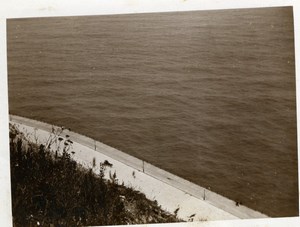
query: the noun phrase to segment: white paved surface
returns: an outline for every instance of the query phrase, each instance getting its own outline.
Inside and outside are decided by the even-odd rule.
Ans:
[[[87,167],[92,167],[94,157],[96,161],[96,166],[93,170],[99,173],[99,163],[106,160],[114,166],[106,168],[106,177],[109,177],[109,172],[116,173],[118,181],[126,186],[132,187],[144,193],[149,199],[156,200],[163,209],[173,212],[179,207],[178,215],[181,219],[194,221],[213,220],[225,220],[245,218],[266,218],[267,216],[244,206],[236,206],[235,202],[190,182],[183,179],[143,161],[99,142],[73,132],[68,131],[64,131],[63,136],[68,134],[73,142],[72,149],[75,153],[73,157],[76,161]],[[44,123],[25,118],[15,116],[11,116],[11,123],[15,124],[22,132],[34,142],[45,143],[49,137],[52,126]],[[53,143],[52,148],[55,149],[59,143]],[[193,219],[188,218],[193,214]],[[204,198],[204,190],[205,192],[205,201]]]

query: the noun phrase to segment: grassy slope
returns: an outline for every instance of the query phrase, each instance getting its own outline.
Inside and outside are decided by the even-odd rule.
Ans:
[[[43,226],[67,226],[100,225],[135,224],[142,223],[155,223],[174,222],[179,221],[175,214],[171,214],[164,211],[158,206],[157,202],[148,200],[145,195],[133,189],[118,184],[115,174],[110,180],[104,179],[105,165],[101,164],[101,171],[97,175],[90,169],[85,169],[71,159],[69,152],[66,149],[61,156],[51,151],[41,144],[35,144],[27,141],[25,137],[11,124],[10,129],[11,178],[12,186],[12,195],[13,221],[15,226],[35,226],[39,224]]]

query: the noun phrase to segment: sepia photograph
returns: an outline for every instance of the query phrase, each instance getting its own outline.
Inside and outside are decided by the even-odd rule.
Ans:
[[[7,72],[9,124],[9,155],[11,190],[11,209],[13,226],[94,226],[199,222],[251,219],[287,218],[299,216],[299,194],[298,167],[294,6],[270,7],[114,14],[110,15],[86,15],[7,18],[6,23]]]

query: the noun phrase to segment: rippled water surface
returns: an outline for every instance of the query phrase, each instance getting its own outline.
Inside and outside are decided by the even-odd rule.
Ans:
[[[298,199],[296,125],[294,42],[292,8],[267,8],[257,9],[209,11],[102,16],[16,19],[8,19],[8,61],[9,103],[10,113],[69,127],[74,131],[82,133],[158,166],[191,181],[272,216],[289,216],[298,215]]]

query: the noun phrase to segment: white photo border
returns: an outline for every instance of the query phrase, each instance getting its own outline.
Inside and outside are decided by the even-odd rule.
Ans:
[[[204,10],[227,9],[268,7],[287,6],[293,6],[294,12],[295,55],[296,75],[297,113],[297,119],[300,113],[298,108],[300,103],[299,97],[300,53],[300,1],[294,0],[238,0],[158,0],[71,0],[45,0],[41,1],[37,0],[12,0],[0,2],[0,73],[0,153],[0,226],[12,226],[10,177],[8,124],[9,120],[8,113],[8,102],[6,36],[6,20],[10,18],[45,17],[93,15],[125,14],[156,12],[166,12],[183,11]],[[230,226],[234,227],[241,226],[293,226],[300,226],[300,217],[294,217],[292,218],[277,218],[246,220],[222,221],[201,222],[197,223],[159,224],[154,226],[216,226],[221,227]],[[299,129],[300,123],[297,121],[297,140],[299,145]],[[299,159],[300,153],[298,144],[298,171],[299,173]],[[298,185],[300,182],[298,173]]]

